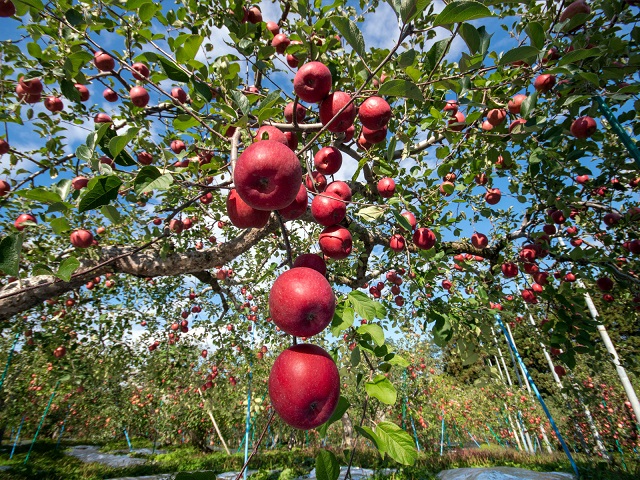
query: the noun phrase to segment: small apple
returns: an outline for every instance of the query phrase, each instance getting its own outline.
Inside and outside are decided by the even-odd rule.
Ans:
[[[108,114],[104,113],[97,113],[94,119],[95,123],[112,123],[112,119]]]
[[[509,133],[511,133],[515,131],[515,133],[523,133],[523,129],[526,123],[527,123],[526,119],[521,118],[519,119],[513,120],[509,126]]]
[[[274,36],[277,35],[279,33],[280,29],[279,25],[276,22],[270,21],[266,23],[267,30],[268,29]]]
[[[97,69],[103,72],[108,72],[114,70],[115,66],[115,59],[110,55],[101,51],[96,51],[94,55],[94,63]]]
[[[297,257],[293,264],[293,268],[304,267],[310,268],[315,270],[324,276],[327,270],[326,263],[320,255],[309,253],[303,254]]]
[[[334,181],[327,186],[324,192],[329,193],[334,193],[337,195],[348,204],[352,198],[352,193],[350,188],[348,184],[342,181]]]
[[[411,226],[411,230],[415,230],[417,223],[415,215],[411,212],[407,211],[403,211],[401,214],[407,221],[410,225]]]
[[[131,68],[133,71],[133,77],[137,80],[141,81],[149,78],[150,72],[148,66],[143,63],[137,62],[132,65]]]
[[[288,65],[292,68],[297,68],[299,65],[299,61],[297,57],[291,54],[287,54],[286,59]]]
[[[0,197],[6,196],[10,191],[11,189],[10,185],[7,181],[3,180],[0,180]]]
[[[526,100],[527,96],[523,94],[517,94],[508,102],[508,106],[507,106],[510,113],[515,114],[520,114],[521,110],[521,106],[524,100]]]
[[[82,102],[86,102],[90,97],[90,93],[86,86],[84,85],[79,84],[75,84],[75,87],[80,94],[81,103]]]
[[[173,140],[170,145],[171,150],[175,153],[178,154],[185,150],[186,149],[186,145],[185,144],[182,140]]]
[[[104,99],[110,102],[116,102],[119,98],[117,93],[113,90],[110,88],[106,88],[103,92],[103,97]]]
[[[296,106],[296,119],[298,123],[303,122],[306,116],[307,112],[306,108],[302,105],[298,103]],[[287,123],[292,123],[293,119],[293,110],[294,102],[289,102],[285,107],[284,112],[284,116]]]
[[[141,152],[137,154],[137,159],[140,164],[145,165],[151,165],[153,162],[153,157],[150,153],[146,152]]]
[[[253,141],[257,142],[265,140],[269,140],[276,141],[288,146],[288,140],[284,133],[279,129],[272,126],[266,125],[259,128]]]
[[[300,217],[306,212],[308,204],[308,197],[307,190],[302,182],[301,182],[298,193],[292,203],[286,207],[278,210],[279,214],[286,220],[292,220],[296,219]]]
[[[360,106],[358,110],[358,116],[363,126],[371,130],[380,130],[387,125],[392,115],[390,105],[383,98],[376,96],[371,96],[364,101]]]
[[[51,112],[54,113],[62,111],[64,107],[62,100],[58,97],[54,96],[50,96],[45,99],[44,104],[45,108]]]
[[[414,231],[413,238],[413,242],[418,248],[426,250],[430,249],[434,246],[436,242],[436,238],[434,233],[428,228],[422,227]]]
[[[338,171],[342,164],[342,154],[335,146],[328,146],[320,149],[314,156],[314,167],[321,173],[327,175],[332,175]]]
[[[268,222],[270,215],[270,211],[258,210],[254,209],[243,201],[237,193],[235,189],[231,189],[228,195],[226,205],[227,209],[227,213],[232,223],[239,228],[263,228]]]
[[[551,74],[542,74],[535,78],[534,83],[534,88],[540,93],[546,93],[552,90],[556,83],[556,76]]]
[[[70,235],[70,240],[72,245],[77,248],[87,248],[91,246],[93,242],[94,238],[92,233],[87,230],[81,229],[73,231]]]
[[[270,44],[275,48],[277,53],[284,54],[287,48],[291,42],[289,38],[284,34],[280,33],[275,35]]]
[[[386,140],[386,135],[387,137],[388,129],[386,125],[382,129],[378,130],[371,130],[366,127],[362,127],[361,136],[367,143],[371,144],[375,144],[380,143]]]
[[[328,95],[332,85],[332,75],[328,68],[320,62],[314,61],[306,63],[299,69],[294,78],[294,90],[296,94],[302,100],[309,103],[319,103]]]
[[[311,212],[315,220],[320,224],[324,226],[329,226],[337,224],[343,220],[346,215],[346,205],[338,195],[334,193],[327,193],[326,192],[316,195],[313,199],[311,205]]]
[[[448,112],[450,112],[450,115],[454,116],[458,111],[459,105],[457,101],[455,100],[451,100],[447,101],[443,109],[443,111]]]
[[[10,147],[9,143],[5,140],[4,139],[0,139],[0,155],[3,155],[9,152],[10,151]]]
[[[607,277],[601,277],[596,281],[596,285],[600,290],[605,292],[610,291],[612,290],[614,286],[614,281]]]
[[[138,107],[142,108],[147,106],[149,102],[150,98],[149,94],[145,88],[141,86],[134,86],[130,91],[130,97],[133,104]]]
[[[488,189],[484,196],[486,202],[491,205],[496,205],[494,204],[500,203],[499,202],[501,198],[501,191],[497,188],[491,188],[493,189]]]
[[[579,14],[587,14],[587,15],[591,13],[591,9],[585,0],[576,0],[568,5],[563,11],[560,16],[560,22],[564,22],[573,18]]]
[[[379,194],[384,198],[390,198],[394,195],[395,191],[395,184],[394,180],[388,177],[384,177],[377,184],[377,189]]]
[[[506,111],[503,109],[491,109],[487,114],[487,121],[493,126],[498,126],[505,122],[506,116]]]
[[[248,21],[253,24],[261,23],[263,19],[261,10],[258,6],[254,5],[248,9],[247,14]]]
[[[575,137],[579,139],[585,139],[591,137],[595,133],[597,129],[597,125],[594,119],[588,116],[582,116],[572,122],[570,129],[571,134]]]
[[[580,175],[576,177],[575,180],[578,184],[583,184],[590,180],[590,177],[587,175]]]
[[[186,104],[188,99],[187,94],[182,88],[178,87],[174,87],[171,91],[171,97],[172,97],[178,101],[178,102],[184,104],[185,102]]]
[[[396,252],[400,252],[404,250],[405,246],[405,239],[402,235],[398,234],[394,234],[390,239],[389,244],[390,248],[394,251]]]
[[[471,241],[474,247],[479,249],[483,249],[487,247],[489,242],[488,237],[481,233],[477,233],[477,232],[471,235]]]
[[[27,225],[23,225],[28,222],[32,223],[37,224],[37,220],[36,219],[33,215],[29,214],[22,214],[17,217],[17,218],[14,223],[15,228],[19,231],[23,231],[26,226],[27,228]]]
[[[457,111],[449,121],[448,123],[449,129],[455,131],[460,132],[466,127],[465,123],[466,119],[465,115],[461,111]]]
[[[518,267],[515,263],[511,262],[506,262],[508,263],[503,263],[501,266],[501,270],[503,274],[506,278],[514,278],[518,276],[519,271]]]
[[[73,188],[76,190],[80,190],[86,187],[89,181],[86,177],[80,176],[78,176],[73,179],[71,183]]]
[[[352,252],[352,236],[348,229],[338,225],[334,225],[324,229],[320,234],[319,239],[319,244],[323,254],[330,258],[338,260],[346,258]]]
[[[16,14],[16,10],[15,6],[11,0],[0,0],[0,18],[6,18],[11,17]]]
[[[311,172],[313,181],[305,174],[305,184],[308,190],[319,193],[324,192],[327,186],[327,180],[325,176],[319,172],[315,170]]]
[[[319,112],[320,120],[323,125],[327,126],[327,130],[333,133],[345,132],[351,126],[352,126],[356,116],[355,104],[351,101],[351,97],[348,93],[337,91],[330,94],[321,102]],[[345,106],[347,107],[337,116],[338,112]]]

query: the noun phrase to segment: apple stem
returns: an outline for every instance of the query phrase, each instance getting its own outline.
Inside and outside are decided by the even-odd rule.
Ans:
[[[272,422],[275,415],[275,410],[273,409],[271,413],[268,421],[264,427],[262,432],[259,438],[247,460],[234,480],[239,480],[242,476],[249,463],[256,453],[263,440],[268,428]]]

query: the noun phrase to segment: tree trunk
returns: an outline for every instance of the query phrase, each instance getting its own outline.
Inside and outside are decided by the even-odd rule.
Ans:
[[[342,441],[342,448],[352,448],[354,443],[353,430],[353,426],[351,420],[346,412],[341,418],[343,428]]]

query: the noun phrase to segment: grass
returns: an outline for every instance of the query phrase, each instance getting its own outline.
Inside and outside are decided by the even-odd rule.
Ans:
[[[242,454],[228,456],[221,452],[203,453],[188,445],[164,447],[166,453],[149,456],[148,464],[119,468],[115,468],[95,463],[84,463],[77,459],[64,454],[64,448],[76,444],[97,444],[89,441],[67,443],[56,451],[54,442],[36,442],[27,465],[23,465],[28,449],[28,445],[19,446],[13,459],[9,460],[9,449],[0,452],[0,465],[10,466],[12,470],[0,472],[0,478],[10,480],[40,479],[45,480],[87,480],[206,470],[217,473],[239,470],[244,462]],[[402,467],[386,457],[383,461],[377,452],[372,450],[357,450],[354,465],[374,469],[390,468],[397,471],[386,478],[393,480],[417,479],[430,480],[441,470],[469,467],[510,466],[537,471],[573,472],[563,453],[558,453],[533,456],[513,450],[496,447],[452,451],[441,457],[435,453],[422,451],[414,467]],[[251,470],[259,470],[253,480],[290,480],[307,473],[315,466],[315,449],[267,450],[256,455],[250,465]],[[583,478],[597,480],[630,480],[640,478],[640,464],[626,457],[626,471],[619,461],[609,464],[579,454],[576,458]],[[125,441],[114,441],[101,444],[101,451],[129,450]],[[154,444],[136,438],[133,443],[136,448],[152,448]],[[343,466],[349,451],[333,450]]]

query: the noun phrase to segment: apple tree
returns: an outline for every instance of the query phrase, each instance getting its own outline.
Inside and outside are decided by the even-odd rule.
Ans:
[[[4,336],[29,331],[32,345],[55,365],[88,349],[114,348],[135,332],[148,350],[137,369],[154,364],[150,357],[201,349],[188,338],[212,342],[211,355],[252,367],[258,353],[269,359],[271,411],[265,429],[277,412],[287,425],[308,430],[337,419],[347,405],[395,404],[398,388],[384,375],[409,365],[386,339],[429,329],[434,342],[471,364],[491,338],[496,315],[511,313],[536,318],[529,334],[561,352],[559,359],[569,370],[597,350],[596,324],[606,321],[606,305],[614,302],[632,316],[640,306],[637,256],[640,252],[638,196],[640,153],[632,137],[637,134],[638,9],[634,0],[519,1],[427,0],[262,2],[259,6],[236,0],[168,2],[137,0],[89,2],[1,0],[0,115],[5,126],[0,143],[0,271],[0,327]],[[416,459],[411,437],[394,423],[361,416],[357,431],[403,464]],[[358,380],[355,397],[340,399],[340,376],[348,364]],[[588,316],[585,291],[603,298],[600,321]],[[336,345],[336,339],[355,346],[348,355]],[[204,379],[191,372],[190,390]],[[313,378],[315,391],[302,387]]]

